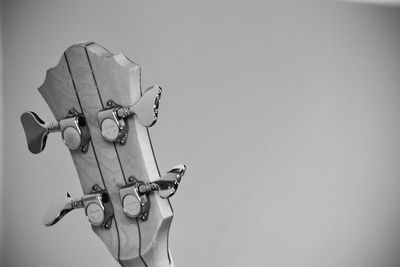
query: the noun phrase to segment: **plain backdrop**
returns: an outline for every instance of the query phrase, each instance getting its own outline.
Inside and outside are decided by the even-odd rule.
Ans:
[[[46,150],[37,156],[28,152],[19,117],[23,111],[33,110],[48,122],[54,119],[37,89],[43,81],[47,69],[56,65],[64,50],[73,43],[84,40],[97,42],[113,52],[122,52],[142,66],[142,84],[144,89],[156,82],[164,88],[158,123],[150,131],[161,172],[181,162],[189,167],[177,194],[172,200],[175,214],[170,233],[170,248],[177,267],[223,266],[324,267],[400,267],[400,29],[400,8],[374,5],[308,1],[165,1],[104,1],[4,0],[2,10],[4,85],[3,97],[4,149],[4,191],[0,194],[4,208],[0,223],[4,225],[3,249],[5,267],[80,266],[118,266],[103,244],[91,230],[82,210],[72,212],[53,228],[44,228],[42,218],[53,195],[68,190],[75,196],[81,196],[81,189],[72,160],[59,135],[50,135]]]
[[[3,210],[5,205],[4,204],[4,191],[3,187],[4,179],[4,168],[3,170],[4,162],[3,136],[3,104],[4,106],[3,97],[3,61],[2,54],[3,50],[2,31],[2,19],[0,19],[0,115],[0,172],[0,265],[3,261],[4,255],[4,214]],[[2,3],[0,0],[0,14],[2,14]]]

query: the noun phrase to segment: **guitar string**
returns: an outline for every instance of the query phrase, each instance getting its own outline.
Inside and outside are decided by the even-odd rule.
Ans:
[[[155,155],[152,143],[150,135],[148,128],[146,128],[149,139],[151,149],[154,159],[158,173],[159,177],[161,177],[161,176],[157,161],[155,157]],[[172,263],[172,259],[169,250],[169,235],[170,227],[168,227],[167,234],[167,256],[170,264]],[[172,212],[172,217],[174,213],[174,211],[170,201],[168,197],[167,199],[168,203]]]
[[[147,134],[150,145],[151,150],[153,157],[157,170],[159,177],[161,177],[161,175],[157,161],[155,155],[154,150],[151,139],[149,129],[146,127]],[[169,250],[169,234],[170,228],[169,226],[167,233],[167,256],[170,264],[172,263],[172,259]],[[169,198],[167,200],[171,210],[173,216],[174,212],[174,211],[170,201]],[[139,83],[141,87],[141,72],[139,72]],[[137,64],[131,60],[128,57],[127,59],[134,64]],[[140,87],[140,96],[142,96],[142,91]]]
[[[64,53],[64,55],[68,69],[73,85],[80,108],[82,113],[83,113],[83,109],[80,100],[77,90],[72,73],[68,59],[66,53]],[[90,140],[91,146],[93,150],[95,158],[103,184],[105,190],[108,191],[105,183],[104,178],[100,165],[97,155],[96,150],[93,144],[93,142],[94,141]],[[114,217],[113,220],[115,224],[117,234],[118,244],[118,257],[117,261],[122,265],[121,261],[120,260],[120,239],[117,221],[116,220]],[[90,135],[90,130],[88,127],[89,133]]]
[[[101,105],[103,109],[105,108],[104,105],[99,88],[97,83],[97,79],[95,77],[94,70],[92,66],[91,61],[88,54],[87,47],[95,43],[91,43],[86,46],[85,47],[85,51],[86,55],[90,68],[95,85],[100,101]],[[115,143],[113,143],[114,147],[118,160],[119,165],[122,173],[123,179],[124,177],[125,184],[127,184],[126,178],[121,162],[117,148]]]
[[[102,107],[104,110],[104,106],[102,98],[94,72],[88,52],[87,47],[95,43],[93,43],[85,46],[85,50],[87,58],[92,74],[93,78],[98,94]],[[141,252],[141,234],[139,224],[136,218],[137,228],[138,228],[139,244],[139,256],[145,266],[145,267],[149,267],[148,266],[144,258],[142,257]],[[117,157],[120,168],[125,182],[126,185],[127,183],[126,178],[122,165],[119,155],[118,150],[115,143],[113,143],[113,144]]]

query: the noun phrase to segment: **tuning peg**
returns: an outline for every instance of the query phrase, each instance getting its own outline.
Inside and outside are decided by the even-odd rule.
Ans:
[[[122,204],[124,213],[129,217],[134,218],[141,217],[144,221],[147,217],[147,214],[149,210],[150,204],[147,197],[147,194],[154,191],[157,191],[160,197],[165,199],[169,198],[174,195],[185,172],[186,166],[182,164],[176,166],[171,169],[163,176],[158,180],[153,182],[147,183],[140,181],[133,177],[129,178],[130,185],[128,185],[120,189],[120,197]]]
[[[87,146],[90,139],[90,135],[84,116],[79,114],[75,116],[63,119],[59,121],[49,123],[45,123],[35,112],[26,112],[22,114],[20,119],[24,129],[29,149],[34,154],[40,153],[45,147],[48,134],[54,132],[61,132],[63,141],[70,150],[75,150],[80,149],[84,152],[87,151]]]
[[[25,132],[29,150],[33,153],[36,154],[42,151],[45,147],[46,142],[48,134],[52,132],[56,132],[60,131],[60,127],[59,122],[47,123],[40,119],[36,113],[32,112],[26,112],[21,115],[20,119]]]
[[[44,218],[43,222],[45,226],[51,226],[55,224],[60,220],[69,212],[74,209],[81,208],[83,207],[83,203],[81,199],[79,200],[75,200],[71,199],[71,195],[68,191],[65,198],[65,196],[54,199],[47,212]]]
[[[122,107],[110,100],[106,103],[110,108],[103,110],[98,113],[98,119],[102,135],[107,140],[112,142],[116,141],[124,145],[128,132],[128,125],[125,120],[131,116],[136,115],[136,117],[143,126],[150,127],[157,121],[159,103],[161,96],[162,89],[157,84],[148,89],[136,103],[127,107]]]
[[[103,225],[107,227],[113,214],[112,206],[107,193],[103,192],[95,193],[86,195],[79,199],[72,199],[70,193],[67,192],[66,197],[61,198],[59,197],[54,199],[47,212],[44,218],[43,222],[45,226],[51,226],[55,224],[59,221],[68,213],[74,209],[84,208],[86,216],[90,223],[94,226],[98,226]]]
[[[165,199],[168,198],[172,197],[176,192],[183,176],[184,175],[186,170],[186,166],[184,164],[180,164],[172,168],[163,176],[158,180],[152,183],[158,184],[157,185],[159,186],[159,190],[158,190],[160,197]]]
[[[135,218],[140,217],[145,220],[147,218],[147,214],[149,210],[149,202],[146,194],[139,194],[139,186],[145,183],[135,180],[133,185],[128,185],[120,189],[120,197],[124,213],[131,218]]]
[[[146,90],[141,98],[133,105],[125,108],[121,108],[117,110],[118,116],[122,118],[126,118],[131,116],[135,114],[141,124],[147,127],[150,127],[155,124],[158,118],[158,110],[160,98],[161,98],[162,88],[157,85],[155,85]]]

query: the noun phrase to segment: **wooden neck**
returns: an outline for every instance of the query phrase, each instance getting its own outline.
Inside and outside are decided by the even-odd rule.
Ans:
[[[111,100],[121,106],[126,107],[138,102],[142,95],[140,80],[140,67],[121,54],[114,54],[94,43],[89,42],[73,45],[65,51],[57,66],[48,71],[44,83],[39,90],[53,112],[57,120],[68,118],[73,110],[85,117],[86,125],[90,133],[90,143],[84,154],[79,150],[71,150],[71,155],[75,164],[84,194],[90,194],[97,187],[107,191],[112,207],[113,217],[108,227],[98,226],[92,226],[93,230],[105,244],[114,258],[124,267],[157,267],[174,266],[169,254],[168,239],[169,230],[173,215],[171,205],[168,199],[163,199],[156,193],[148,194],[149,210],[141,217],[134,218],[126,215],[123,208],[120,194],[121,188],[130,186],[129,180],[132,176],[145,183],[153,182],[159,179],[160,175],[156,162],[147,128],[135,117],[127,119],[125,123],[128,130],[123,143],[108,142],[102,135],[97,115],[101,112],[110,108],[107,103]]]
[[[172,220],[172,216],[165,220],[154,240],[149,248],[141,248],[141,253],[140,257],[136,257],[129,259],[124,259],[121,256],[119,262],[121,266],[126,267],[140,267],[144,266],[149,267],[174,267],[173,260],[169,250],[168,243],[168,234],[170,225]]]

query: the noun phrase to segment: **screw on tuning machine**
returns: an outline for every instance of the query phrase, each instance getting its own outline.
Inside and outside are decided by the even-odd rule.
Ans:
[[[127,107],[120,106],[111,100],[107,101],[109,108],[101,111],[97,114],[102,136],[108,141],[113,142],[115,141],[124,144],[128,133],[128,124],[126,123],[126,119],[135,115],[141,124],[147,127],[154,125],[158,117],[158,108],[162,90],[158,85],[151,86],[136,103]]]
[[[87,126],[85,118],[83,115],[79,114],[72,117],[66,118],[56,122],[46,123],[34,112],[26,112],[21,115],[21,120],[25,133],[29,150],[35,154],[40,153],[45,147],[48,134],[54,132],[61,132],[63,141],[70,150],[76,150],[81,149],[82,152],[86,152],[90,137],[89,130]]]
[[[68,213],[74,209],[84,208],[86,216],[90,223],[94,226],[99,226],[103,225],[107,228],[109,228],[113,214],[112,204],[107,193],[105,191],[86,195],[79,199],[72,199],[69,193],[67,191],[66,197],[60,198],[60,197],[55,199],[49,208],[44,218],[43,222],[45,226],[51,226],[55,224],[59,221]]]
[[[128,217],[132,218],[136,218],[140,217],[142,220],[146,220],[150,205],[147,196],[150,192],[157,191],[161,198],[167,199],[173,196],[177,190],[181,180],[186,170],[186,166],[182,164],[176,166],[171,169],[163,176],[158,180],[153,182],[147,183],[140,181],[133,177],[129,178],[130,185],[128,185],[120,189],[120,197],[122,204],[124,212]]]

